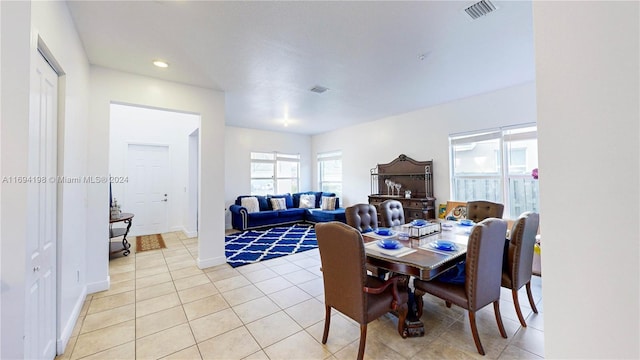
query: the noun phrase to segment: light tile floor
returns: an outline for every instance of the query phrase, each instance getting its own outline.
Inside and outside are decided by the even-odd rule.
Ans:
[[[314,250],[232,269],[226,264],[201,270],[196,265],[198,238],[186,238],[180,233],[162,234],[168,248],[123,256],[116,255],[110,262],[111,289],[88,295],[66,350],[58,359],[329,359],[354,359],[358,353],[359,325],[334,310],[327,345],[321,345],[324,320],[323,289],[318,250]],[[423,317],[426,332],[424,337],[402,339],[396,332],[396,320],[391,314],[371,322],[368,327],[365,359],[541,359],[543,355],[543,312],[541,278],[533,277],[533,291],[539,314],[534,314],[529,307],[524,289],[520,291],[521,305],[529,326],[523,329],[517,320],[510,291],[503,288],[500,307],[508,338],[504,340],[499,334],[491,305],[478,312],[477,320],[481,340],[487,353],[485,357],[478,354],[473,341],[466,312],[458,307],[447,308],[441,300],[425,294],[425,309]]]

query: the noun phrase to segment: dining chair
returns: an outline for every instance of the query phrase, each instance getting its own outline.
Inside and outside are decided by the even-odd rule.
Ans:
[[[476,223],[488,218],[503,218],[504,204],[496,203],[488,201],[471,201],[467,203],[466,219],[472,220]]]
[[[454,304],[467,310],[474,342],[479,353],[485,355],[477,330],[475,313],[492,302],[496,319],[501,336],[507,338],[506,332],[503,325],[499,309],[500,291],[500,282],[502,267],[502,259],[506,230],[506,221],[494,218],[489,218],[475,225],[468,239],[465,270],[466,274],[464,284],[455,284],[437,281],[437,279],[430,281],[414,279],[415,297],[418,309],[418,318],[423,314],[423,295],[429,293],[444,300],[447,308]]]
[[[366,274],[366,258],[363,239],[359,231],[341,222],[316,223],[315,229],[320,255],[324,286],[325,306],[325,322],[322,343],[326,344],[328,337],[332,307],[360,324],[360,341],[357,359],[362,359],[364,354],[366,340],[367,324],[390,311],[398,311],[398,331],[402,333],[408,310],[408,293],[398,290],[397,284],[399,277],[392,277],[385,281]]]
[[[378,219],[376,207],[374,205],[366,203],[360,203],[346,208],[345,211],[346,223],[362,233],[372,231],[378,229]]]
[[[539,222],[539,214],[532,212],[524,212],[514,224],[511,231],[511,237],[505,250],[507,253],[503,267],[501,286],[512,290],[512,296],[517,316],[523,328],[527,326],[520,307],[518,297],[518,290],[525,285],[529,302],[534,313],[539,313],[534,302],[531,290],[531,285],[532,269],[534,249]]]
[[[384,201],[379,205],[380,213],[381,225],[384,227],[390,227],[397,226],[405,224],[405,219],[403,207],[402,203],[400,201],[393,199],[389,199]]]

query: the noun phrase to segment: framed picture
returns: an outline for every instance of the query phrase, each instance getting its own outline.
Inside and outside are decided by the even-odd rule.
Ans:
[[[466,206],[467,206],[466,202],[447,201],[445,213],[445,218],[449,218],[451,217],[455,219],[455,220],[466,219]]]
[[[445,219],[447,205],[445,204],[439,204],[438,213],[438,218],[441,219]]]

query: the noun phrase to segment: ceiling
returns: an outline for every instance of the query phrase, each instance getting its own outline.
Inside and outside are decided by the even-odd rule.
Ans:
[[[492,1],[497,10],[474,21],[463,10],[475,1],[373,1],[337,2],[296,1],[290,2],[260,1],[158,1],[68,1],[69,8],[91,64],[142,75],[224,91],[226,124],[232,126],[306,134],[317,134],[535,80],[531,1]],[[171,65],[165,69],[155,68],[152,63],[156,58],[165,60]],[[309,91],[316,84],[330,89],[321,94]]]

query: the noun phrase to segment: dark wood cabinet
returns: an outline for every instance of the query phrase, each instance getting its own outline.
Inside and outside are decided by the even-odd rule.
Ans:
[[[433,161],[417,161],[403,154],[402,154],[389,163],[379,164],[371,170],[371,194],[368,202],[376,206],[388,199],[396,199],[402,203],[405,214],[405,221],[408,222],[417,219],[432,219],[436,218],[435,198],[433,194]]]

